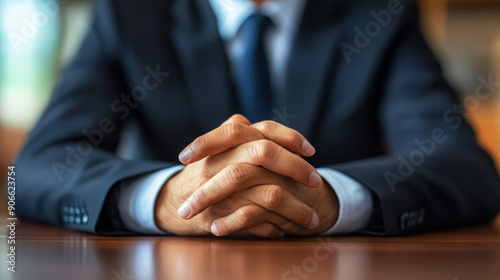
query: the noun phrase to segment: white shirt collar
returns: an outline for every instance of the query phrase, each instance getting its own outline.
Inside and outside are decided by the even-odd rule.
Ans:
[[[247,18],[258,10],[269,17],[270,17],[276,27],[281,30],[292,30],[299,24],[306,0],[267,0],[258,7],[251,0],[209,0],[217,20],[220,36],[224,39],[230,39],[235,36]]]

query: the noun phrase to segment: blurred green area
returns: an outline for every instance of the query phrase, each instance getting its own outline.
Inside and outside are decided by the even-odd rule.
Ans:
[[[86,28],[89,16],[91,1],[85,1],[29,0],[0,0],[0,70],[0,124],[13,127],[28,128],[32,126],[44,108],[50,96],[50,92],[61,68],[75,50]]]
[[[46,101],[53,82],[54,72],[47,69],[52,69],[58,37],[59,17],[59,8],[56,2],[37,0],[18,0],[14,1],[0,0],[0,14],[2,22],[0,36],[0,52],[2,68],[0,83],[0,121],[9,125],[22,126],[29,126],[37,116]]]

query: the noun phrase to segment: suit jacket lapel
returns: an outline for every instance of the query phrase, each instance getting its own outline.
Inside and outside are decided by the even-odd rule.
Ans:
[[[235,112],[233,88],[230,76],[229,65],[218,31],[215,17],[208,2],[204,0],[181,0],[175,2],[169,9],[170,16],[173,20],[168,36],[172,38],[172,43],[175,47],[189,93],[192,97],[193,112],[201,124],[204,131],[208,131],[214,129]]]
[[[286,113],[296,116],[290,122],[290,126],[302,133],[307,138],[313,137],[312,133],[316,128],[321,118],[322,104],[325,98],[326,90],[333,77],[332,73],[335,56],[338,52],[338,48],[340,37],[340,29],[336,22],[341,13],[341,4],[337,1],[323,1],[309,0],[306,7],[302,21],[293,46],[286,75],[285,96]]]

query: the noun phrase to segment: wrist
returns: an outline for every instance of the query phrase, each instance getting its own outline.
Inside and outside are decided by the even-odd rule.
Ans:
[[[339,201],[337,195],[333,189],[324,178],[320,188],[322,192],[321,198],[317,201],[321,203],[315,208],[320,218],[320,223],[318,227],[313,230],[317,233],[322,233],[328,230],[334,226],[337,221],[339,217]]]
[[[177,214],[176,209],[181,205],[180,198],[176,199],[179,195],[173,191],[179,188],[174,187],[181,176],[182,170],[181,172],[172,177],[164,183],[163,187],[160,191],[155,204],[155,221],[158,227],[164,231],[171,232],[175,234],[179,234],[184,230],[182,220]]]
[[[194,183],[185,179],[186,168],[166,181],[159,193],[155,206],[155,221],[158,227],[163,230],[178,235],[203,235],[211,232],[209,231],[202,231],[197,218],[186,220],[179,216],[177,212],[182,203],[192,194],[193,190],[189,186]]]

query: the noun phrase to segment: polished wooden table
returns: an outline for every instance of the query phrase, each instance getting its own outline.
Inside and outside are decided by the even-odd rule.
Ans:
[[[245,240],[213,238],[159,237],[102,237],[63,230],[43,225],[18,220],[16,227],[16,273],[8,272],[7,256],[8,252],[6,218],[2,218],[3,223],[0,232],[0,279],[96,279],[119,280],[144,279],[284,279],[296,280],[311,279],[376,279],[463,280],[500,279],[500,216],[492,224],[402,237],[387,237],[355,236],[270,240]]]

